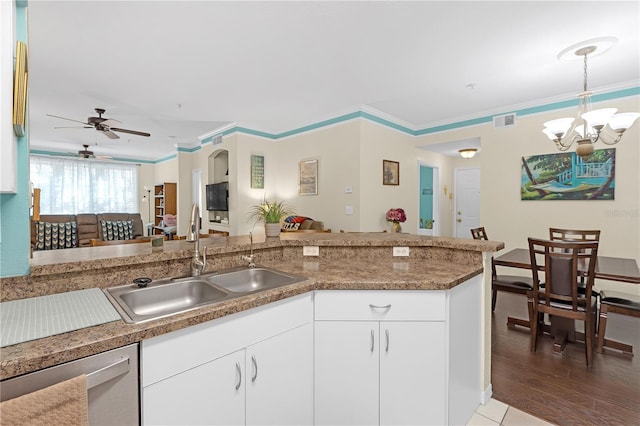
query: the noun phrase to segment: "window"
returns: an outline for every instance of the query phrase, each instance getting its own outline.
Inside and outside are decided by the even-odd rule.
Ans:
[[[31,180],[34,187],[41,189],[41,214],[68,214],[113,212],[132,213],[139,212],[138,181],[138,166],[127,164],[88,161],[77,159],[31,156],[30,161]]]

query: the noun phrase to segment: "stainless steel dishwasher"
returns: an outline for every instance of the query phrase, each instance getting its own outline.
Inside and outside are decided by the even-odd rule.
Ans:
[[[3,401],[36,391],[83,374],[87,375],[89,418],[89,425],[116,425],[121,426],[136,425],[140,424],[138,358],[139,348],[138,343],[127,346],[48,368],[0,382],[0,399]]]

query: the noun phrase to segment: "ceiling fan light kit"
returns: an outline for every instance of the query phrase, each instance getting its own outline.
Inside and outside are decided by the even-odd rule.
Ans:
[[[94,128],[106,136],[111,139],[117,139],[121,138],[114,132],[131,134],[145,137],[149,137],[150,133],[114,127],[112,126],[120,124],[118,120],[106,118],[102,116],[106,111],[102,108],[95,108],[95,110],[98,115],[97,117],[88,117],[86,122],[49,114],[46,115],[48,116],[76,122],[83,124],[82,128]]]
[[[560,118],[545,122],[543,132],[548,138],[554,142],[559,151],[567,151],[575,142],[577,146],[576,153],[584,158],[593,153],[595,143],[599,141],[607,145],[613,145],[621,141],[624,132],[640,117],[640,113],[634,112],[617,113],[617,108],[605,108],[593,110],[591,104],[591,98],[592,92],[587,89],[587,60],[589,55],[593,56],[602,53],[610,48],[618,40],[613,37],[604,37],[588,40],[566,48],[557,55],[560,60],[578,56],[583,58],[584,79],[582,92],[578,93],[579,103],[576,118]]]

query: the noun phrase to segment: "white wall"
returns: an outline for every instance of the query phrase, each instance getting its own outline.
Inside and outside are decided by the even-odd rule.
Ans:
[[[0,167],[0,193],[15,193],[17,189],[17,143],[16,136],[13,130],[13,96],[8,95],[13,93],[14,63],[16,39],[15,35],[15,2],[3,1],[0,4],[0,18],[1,22],[0,29],[0,55],[2,59],[0,67],[0,91],[5,95],[0,98],[0,141],[0,156],[2,167]]]

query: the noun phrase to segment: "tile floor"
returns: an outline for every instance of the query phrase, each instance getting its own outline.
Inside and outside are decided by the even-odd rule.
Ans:
[[[492,398],[486,405],[480,405],[466,426],[494,426],[498,425],[507,426],[525,426],[552,425],[552,424],[524,412]]]

